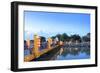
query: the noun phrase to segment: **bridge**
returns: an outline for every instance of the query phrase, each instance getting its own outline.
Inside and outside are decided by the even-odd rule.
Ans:
[[[35,56],[34,54],[26,56],[25,56],[24,60],[25,62],[34,61],[44,61],[51,60],[54,56],[55,55],[60,51],[61,48],[62,47],[57,45],[56,47],[53,47],[49,49],[45,49],[39,52],[38,51],[38,56]]]
[[[53,39],[49,38],[48,38],[47,42],[48,40],[47,47],[42,50],[39,49],[41,43],[39,42],[41,41],[39,36],[35,35],[34,36],[34,43],[31,43],[35,46],[31,49],[33,50],[30,52],[33,52],[29,55],[24,56],[24,60],[25,62],[36,61],[43,61],[52,60],[55,56],[56,55],[59,53],[60,55],[63,50],[62,47],[72,47],[70,48],[75,47],[85,47],[83,46],[88,47],[90,47],[90,43],[86,42],[87,43],[81,42],[83,43],[69,43],[71,44],[68,43],[66,44],[60,41],[58,43],[57,42],[55,46],[51,46],[52,40]],[[26,41],[27,43],[28,48],[30,45],[30,40],[29,39]],[[77,48],[76,49],[77,51]]]
[[[48,38],[47,42],[48,40],[47,48],[43,49],[44,50],[39,51],[40,43],[40,38],[36,35],[34,35],[34,46],[32,50],[32,54],[25,56],[24,59],[25,62],[36,61],[38,61],[49,60],[53,58],[53,56],[59,52],[62,44],[62,42],[58,42],[60,43],[55,46],[51,46],[52,40],[53,39],[49,38]],[[27,43],[27,45],[30,46],[30,42],[28,38]]]

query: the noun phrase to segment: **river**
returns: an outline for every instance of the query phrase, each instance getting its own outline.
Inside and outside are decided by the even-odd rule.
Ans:
[[[62,48],[61,47],[62,51],[60,51],[58,55],[57,55],[55,59],[58,60],[67,60],[80,59],[89,59],[90,57],[90,47],[88,46],[83,46],[77,47],[73,46],[75,47],[65,47]]]

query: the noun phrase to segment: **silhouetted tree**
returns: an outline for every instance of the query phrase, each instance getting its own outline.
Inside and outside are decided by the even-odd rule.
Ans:
[[[55,36],[50,37],[52,38],[53,41],[56,37],[57,36]]]
[[[62,39],[61,34],[57,34],[56,36],[60,41]]]
[[[91,41],[90,40],[90,33],[86,33],[88,34],[82,37],[82,41],[87,42]]]
[[[46,38],[42,36],[40,36],[41,40],[41,42],[46,42]]]
[[[63,33],[62,36],[63,40],[61,41],[69,41],[70,39],[70,37],[65,33]]]
[[[81,37],[79,35],[75,34],[76,35],[71,35],[70,37],[74,43],[77,39],[77,41],[81,42]]]

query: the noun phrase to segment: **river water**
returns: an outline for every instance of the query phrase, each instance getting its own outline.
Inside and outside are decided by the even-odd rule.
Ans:
[[[84,46],[62,46],[59,52],[56,54],[54,56],[51,60],[69,60],[82,59],[89,59],[90,57],[90,46],[86,45]],[[24,56],[29,55],[31,50],[27,49],[25,50],[24,51]]]
[[[84,47],[86,46],[82,47],[66,47],[60,48],[64,51],[59,51],[61,52],[57,55],[56,60],[67,60],[80,59],[89,59],[90,57],[90,47],[88,46]]]

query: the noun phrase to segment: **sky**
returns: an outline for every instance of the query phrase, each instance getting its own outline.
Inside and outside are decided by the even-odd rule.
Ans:
[[[40,35],[38,36],[43,36],[47,38],[48,37],[55,36],[56,34],[60,34],[65,33],[69,35],[69,36],[75,34],[80,34],[78,35],[83,36],[90,32],[90,14],[78,13],[69,13],[53,12],[40,12],[24,11],[24,37],[25,41],[28,37],[31,39],[33,39],[33,35],[36,34]]]

